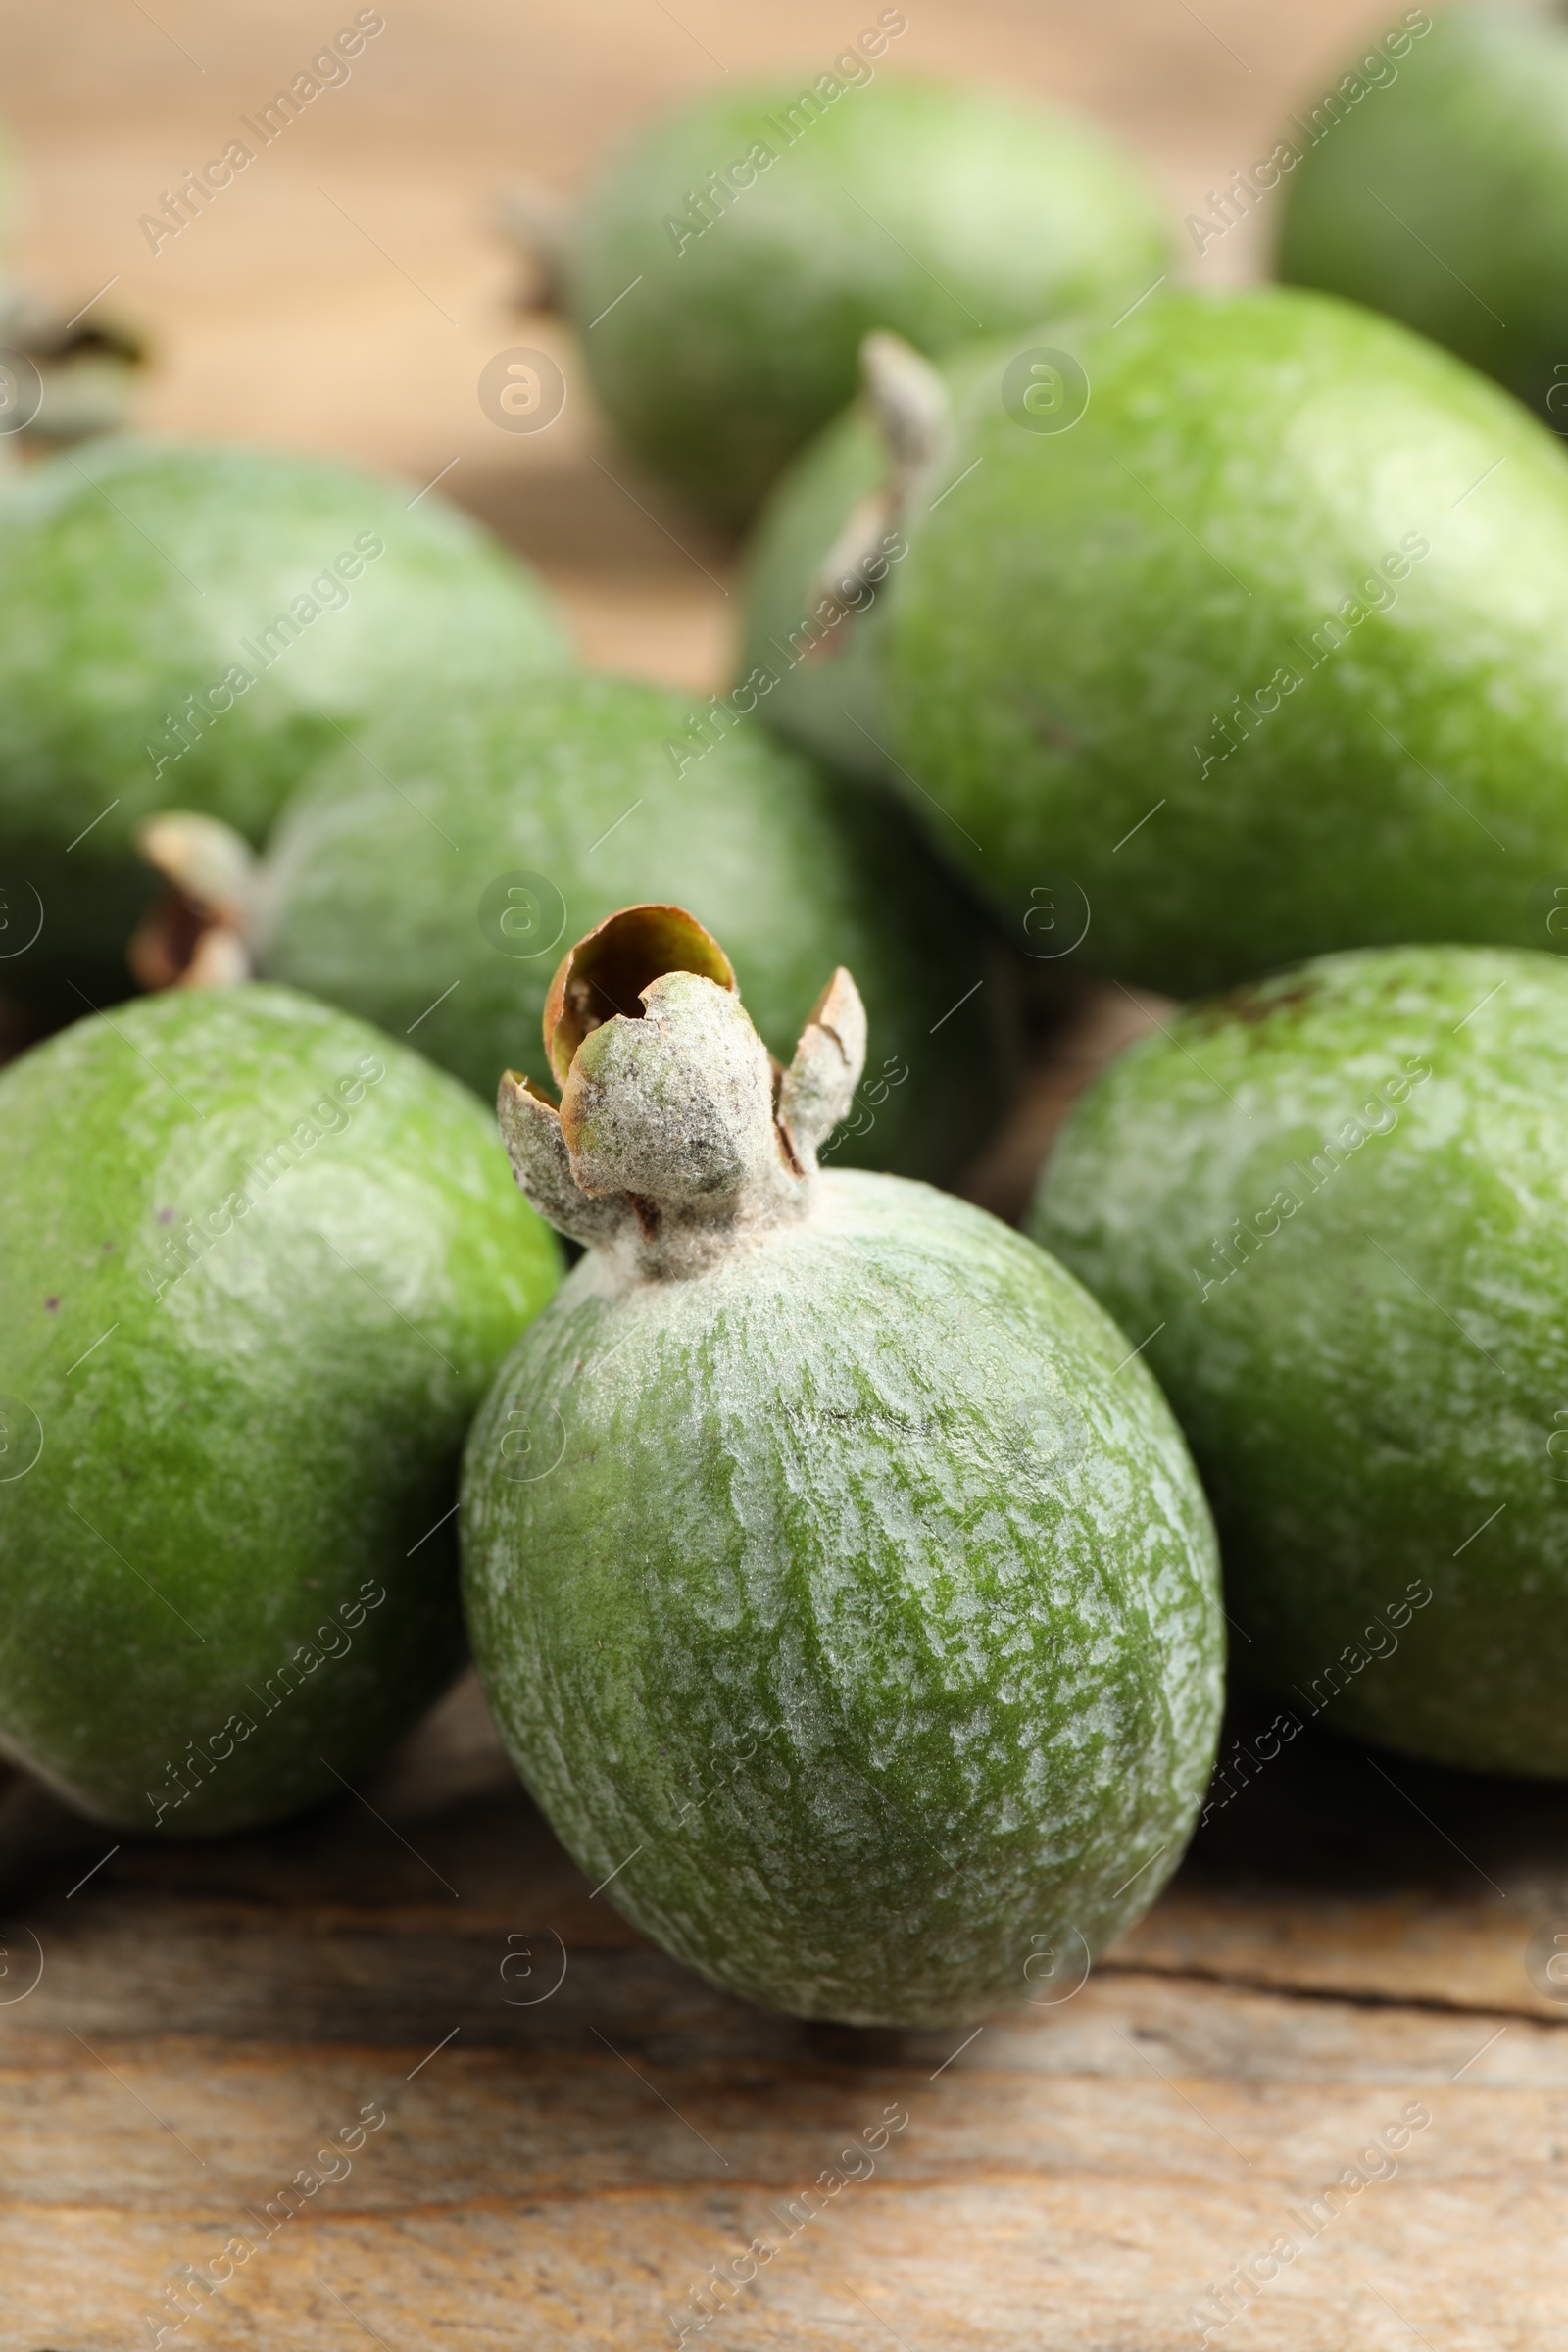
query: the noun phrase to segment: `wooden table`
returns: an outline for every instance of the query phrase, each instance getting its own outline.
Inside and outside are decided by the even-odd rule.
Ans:
[[[729,2002],[642,1943],[565,1861],[514,1782],[468,1683],[357,1799],[268,1836],[190,1849],[119,1843],[16,1780],[0,1795],[6,1975],[0,1978],[0,2352],[123,2352],[152,2340],[284,2352],[596,2346],[903,2344],[908,2352],[1158,2352],[1207,2339],[1252,2352],[1533,2352],[1568,2338],[1560,2240],[1568,2145],[1568,2039],[1548,1964],[1568,1919],[1568,1802],[1555,1792],[1423,1771],[1303,1731],[1214,1814],[1170,1892],[1069,1999],[1025,2002],[966,2042],[808,2028]],[[160,428],[332,449],[443,484],[534,559],[566,602],[590,660],[702,687],[721,680],[733,628],[733,559],[641,478],[599,428],[564,331],[509,310],[510,266],[484,225],[491,191],[519,171],[570,188],[643,108],[719,74],[827,59],[861,20],[808,0],[584,0],[571,14],[527,0],[394,0],[355,71],[201,220],[154,256],[136,220],[354,14],[261,0],[83,0],[70,13],[14,10],[0,29],[0,87],[32,185],[18,266],[70,307],[93,294],[148,328],[161,351],[143,416]],[[1086,102],[1146,150],[1181,216],[1268,145],[1284,107],[1329,86],[1346,49],[1385,20],[1361,0],[1289,13],[1262,0],[911,1],[902,63],[1020,82]],[[1020,1115],[969,1188],[1014,1211],[1072,1088],[1138,1021],[1122,1001],[1092,995],[1066,1007]],[[532,441],[495,431],[474,395],[483,362],[518,340],[557,350],[572,390],[560,424]],[[810,2220],[802,2195],[890,2106],[909,2120]],[[337,2180],[280,2202],[280,2190],[365,2110],[385,2117]],[[175,2330],[169,2289],[235,2239],[256,2249]],[[779,2249],[721,2310],[711,2276],[756,2238]],[[1238,229],[1202,262],[1211,279],[1257,268],[1263,230]]]
[[[651,2347],[686,2338],[724,2348],[902,2343],[911,2351],[1161,2352],[1202,2340],[1194,2308],[1284,2235],[1301,2250],[1211,2341],[1294,2352],[1370,2352],[1423,2341],[1439,2352],[1532,2352],[1562,2340],[1563,2165],[1568,2158],[1568,2036],[1530,1936],[1568,1927],[1564,1797],[1422,1771],[1302,1732],[1212,1822],[1166,1898],[1076,1992],[1070,1975],[968,2039],[806,2027],[723,1997],[642,1942],[569,1866],[510,1774],[470,1683],[357,1801],[270,1835],[205,1847],[133,1849],[17,1793],[35,1860],[12,1865],[11,2005],[0,2011],[1,2341],[9,2352],[129,2352],[183,2266],[207,2266],[237,2235],[256,2250],[166,2343],[334,2352],[370,2334],[387,2347]],[[284,2206],[281,2191],[367,2106],[386,2118],[340,2178]],[[758,2238],[779,2251],[706,2329],[699,2288]],[[892,2108],[908,2119],[873,2163],[840,2157]],[[810,2217],[801,2194],[832,2172],[856,2174]]]

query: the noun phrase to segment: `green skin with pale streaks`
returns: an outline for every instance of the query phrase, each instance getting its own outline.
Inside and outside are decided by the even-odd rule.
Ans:
[[[1562,432],[1568,429],[1568,25],[1551,13],[1490,6],[1446,12],[1397,65],[1397,80],[1367,91],[1306,151],[1289,178],[1277,262],[1282,279],[1346,297],[1398,318],[1501,381]]]
[[[794,138],[783,116],[811,79],[707,97],[662,120],[630,146],[583,206],[567,256],[566,293],[598,396],[622,436],[654,471],[723,522],[744,522],[787,461],[853,397],[860,343],[870,331],[890,328],[929,355],[1103,296],[1130,302],[1169,265],[1169,237],[1159,202],[1131,161],[1092,124],[1070,115],[979,91],[878,79],[861,57],[861,79],[799,115]],[[687,198],[760,144],[773,154],[706,227]]]
[[[778,745],[753,717],[697,757],[691,708],[673,694],[612,679],[548,683],[503,706],[470,699],[374,729],[324,771],[290,808],[268,861],[259,955],[267,971],[403,1034],[490,1102],[508,1065],[552,1085],[539,1040],[546,991],[564,947],[624,905],[661,901],[688,906],[732,952],[747,1006],[769,1048],[786,1062],[825,977],[841,962],[856,972],[879,1045],[835,1156],[933,1179],[952,1175],[983,1143],[1006,1100],[1011,1072],[1008,1027],[984,917],[932,858],[904,811],[884,795],[847,796],[808,761]],[[533,875],[510,909],[491,889],[508,874]]]
[[[114,1828],[205,1836],[271,1820],[339,1792],[441,1691],[463,1653],[450,1509],[464,1432],[499,1361],[560,1279],[556,1240],[517,1197],[491,1122],[461,1087],[367,1025],[277,987],[154,997],[64,1031],[0,1076],[0,1745]]]
[[[1077,1107],[1049,1165],[1029,1226],[1140,1340],[1188,1436],[1220,1525],[1229,1608],[1248,1638],[1238,1662],[1339,1731],[1447,1765],[1529,1775],[1568,1776],[1568,969],[1543,954],[1418,947],[1327,958],[1191,1010],[1116,1061]]]
[[[909,803],[1014,927],[1052,892],[1077,891],[1090,908],[1080,964],[1184,997],[1337,949],[1427,939],[1546,948],[1552,887],[1568,874],[1568,465],[1551,436],[1499,389],[1401,327],[1319,296],[1268,288],[1220,298],[1158,296],[1125,319],[1054,334],[1087,370],[1090,404],[1071,429],[1035,433],[997,402],[965,416],[944,475],[955,486],[909,530],[910,552],[892,577],[885,696],[893,752],[919,786]]]
[[[1061,1987],[1097,1952],[1143,1911],[1175,1867],[1203,1792],[1217,1732],[1223,1648],[1211,1523],[1189,1458],[1157,1390],[1117,1330],[1054,1262],[976,1208],[894,1178],[828,1174],[810,1213],[698,1277],[623,1285],[592,1251],[510,1358],[470,1435],[463,1482],[465,1597],[473,1650],[513,1757],[569,1851],[634,1923],[710,1980],[785,2011],[862,2024],[948,2025]]]
[[[41,897],[43,931],[27,953],[0,962],[0,988],[56,991],[73,1017],[85,1007],[68,986],[125,995],[124,945],[157,884],[133,855],[135,828],[148,814],[176,806],[216,814],[258,843],[310,763],[420,680],[451,697],[566,666],[564,634],[534,578],[474,525],[431,494],[410,510],[406,485],[285,453],[110,439],[45,462],[0,499],[0,880],[9,886],[8,944],[19,945]]]

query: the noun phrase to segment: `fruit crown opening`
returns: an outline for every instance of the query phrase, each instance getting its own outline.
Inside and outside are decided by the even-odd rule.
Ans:
[[[695,1273],[750,1237],[806,1213],[813,1195],[817,1148],[848,1109],[865,1058],[865,1012],[849,972],[839,968],[816,1002],[788,1071],[773,1062],[743,1007],[730,959],[703,926],[679,906],[642,906],[617,911],[574,946],[555,974],[543,1021],[546,1054],[563,1090],[559,1108],[528,1079],[509,1070],[499,1089],[498,1115],[519,1187],[557,1228],[621,1261],[629,1275],[665,1278]]]
[[[675,969],[709,978],[731,993],[739,993],[730,959],[704,926],[677,906],[648,905],[622,909],[598,925],[571,949],[557,969],[547,1000],[543,1023],[546,1054],[558,1083],[564,1087],[578,1049],[591,1032],[615,1016],[643,1018],[643,992],[655,981]]]

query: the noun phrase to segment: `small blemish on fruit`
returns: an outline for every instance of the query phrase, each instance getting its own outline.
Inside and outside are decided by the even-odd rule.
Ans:
[[[1227,1022],[1260,1026],[1276,1016],[1289,1014],[1311,1003],[1322,986],[1316,977],[1307,975],[1283,988],[1267,983],[1250,982],[1214,997],[1195,1009],[1195,1016],[1204,1027],[1215,1028]]]
[[[57,1312],[61,1303],[59,1296],[51,1296],[44,1301],[47,1312]]]
[[[157,1221],[161,1224],[168,1224],[173,1221],[176,1213],[172,1208],[167,1208],[159,1211]]]

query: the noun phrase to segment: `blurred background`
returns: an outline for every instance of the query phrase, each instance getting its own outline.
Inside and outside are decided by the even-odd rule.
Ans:
[[[643,117],[708,85],[776,70],[819,71],[878,12],[806,0],[580,0],[571,10],[492,0],[388,0],[348,79],[324,90],[203,214],[154,251],[139,221],[299,74],[357,10],[345,0],[233,0],[220,11],[185,0],[85,0],[69,15],[12,7],[0,30],[0,97],[23,185],[13,274],[67,317],[87,301],[145,334],[153,350],[134,419],[148,429],[302,447],[394,468],[468,507],[538,565],[569,608],[586,660],[698,689],[722,684],[731,641],[731,552],[646,480],[601,428],[565,327],[515,308],[522,273],[494,226],[503,191],[521,178],[572,195]],[[1353,47],[1398,14],[1373,0],[1322,0],[1312,11],[1254,0],[907,0],[908,26],[879,71],[975,78],[1078,104],[1147,158],[1178,222],[1274,143],[1285,115],[1334,83]],[[477,379],[495,353],[521,343],[551,351],[565,372],[569,397],[556,424],[533,436],[503,431],[480,410]],[[1189,235],[1182,252],[1197,283],[1234,282],[1262,273],[1276,224],[1266,206],[1200,253]]]

